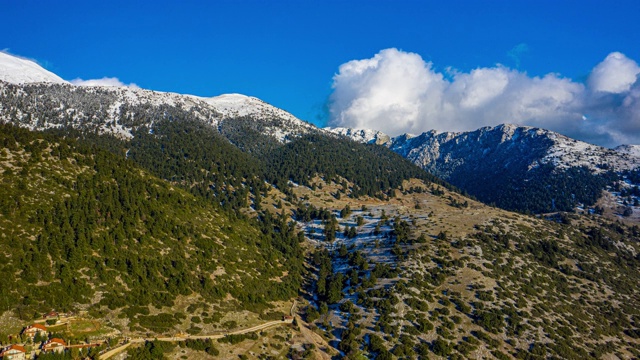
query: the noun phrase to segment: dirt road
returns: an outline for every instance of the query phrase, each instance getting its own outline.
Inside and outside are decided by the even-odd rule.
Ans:
[[[118,354],[126,349],[133,344],[139,343],[143,343],[146,341],[167,341],[171,342],[184,341],[188,339],[209,339],[214,340],[222,338],[228,335],[237,335],[260,331],[271,327],[289,324],[293,323],[293,319],[288,319],[282,320],[271,321],[248,328],[220,334],[204,335],[189,335],[172,337],[152,338],[138,338],[132,339],[127,343],[106,352],[100,355],[100,360],[106,360]],[[295,310],[296,302],[294,301],[291,311],[293,316]]]

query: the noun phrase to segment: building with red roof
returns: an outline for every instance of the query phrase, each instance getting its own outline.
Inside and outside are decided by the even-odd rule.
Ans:
[[[66,342],[62,339],[57,338],[53,338],[43,343],[42,348],[43,352],[58,352],[60,353],[64,351],[67,345]]]
[[[10,345],[0,350],[0,358],[4,360],[26,360],[26,350],[23,346],[17,345]]]
[[[32,340],[39,332],[41,336],[46,336],[48,333],[46,326],[41,324],[34,324],[29,326],[28,326],[23,330],[22,334],[31,338]]]

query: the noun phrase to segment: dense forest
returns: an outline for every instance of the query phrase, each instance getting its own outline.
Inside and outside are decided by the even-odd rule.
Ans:
[[[99,294],[100,303],[113,309],[153,304],[157,307],[170,306],[176,296],[196,293],[212,303],[230,295],[240,308],[259,310],[270,301],[294,297],[301,283],[302,257],[297,235],[285,217],[272,217],[260,222],[236,216],[205,197],[195,196],[147,173],[130,161],[94,147],[87,147],[72,140],[36,133],[2,124],[0,134],[2,175],[0,209],[0,241],[4,249],[0,263],[0,277],[17,279],[0,283],[0,310],[17,310],[25,318],[52,308],[68,310],[76,303],[90,303]],[[219,276],[211,277],[218,269],[225,269]],[[268,281],[273,278],[283,278],[280,282]]]
[[[515,172],[508,174],[479,174],[475,176],[468,174],[462,177],[458,174],[454,184],[467,191],[485,203],[492,204],[507,210],[536,213],[542,213],[558,211],[571,211],[579,205],[593,206],[600,197],[603,189],[618,179],[617,175],[611,172],[600,174],[594,174],[586,168],[576,167],[560,170],[548,164],[528,171]]]
[[[384,192],[399,187],[403,181],[412,178],[422,179],[428,182],[445,183],[422,170],[399,155],[386,148],[374,145],[359,144],[345,139],[319,135],[307,135],[291,142],[269,153],[266,157],[269,180],[279,188],[286,188],[288,180],[304,185],[311,186],[311,179],[317,174],[323,175],[325,182],[337,181],[339,176],[354,184],[349,190],[351,196],[355,197],[364,196],[379,196]]]
[[[49,308],[70,309],[77,303],[88,303],[96,299],[109,308],[130,308],[133,315],[144,305],[170,306],[176,296],[196,293],[212,303],[230,295],[237,301],[239,308],[261,309],[270,301],[295,296],[301,283],[303,259],[299,235],[286,216],[258,210],[257,217],[247,217],[242,210],[252,206],[260,210],[258,202],[267,193],[266,179],[287,193],[290,181],[307,184],[314,175],[322,175],[328,180],[345,179],[353,184],[348,193],[354,197],[366,195],[381,196],[411,177],[439,181],[385,148],[356,144],[343,139],[313,135],[294,140],[283,146],[246,153],[201,121],[177,117],[159,120],[148,126],[141,126],[130,141],[65,128],[38,133],[2,124],[3,163],[1,212],[4,231],[1,241],[16,250],[10,255],[5,253],[0,270],[4,277],[17,268],[20,276],[16,282],[4,284],[0,290],[4,309],[18,308],[24,318]],[[251,271],[238,263],[245,261],[252,262]],[[225,274],[213,278],[209,275],[221,269]],[[283,278],[280,282],[267,281],[274,278]]]
[[[151,129],[143,127],[134,133],[135,137],[128,143],[128,158],[162,178],[181,185],[195,194],[220,203],[227,210],[236,210],[248,206],[249,193],[266,192],[266,186],[263,179],[261,164],[253,157],[241,151],[209,126],[199,121],[182,119],[178,121],[165,120],[157,122]]]

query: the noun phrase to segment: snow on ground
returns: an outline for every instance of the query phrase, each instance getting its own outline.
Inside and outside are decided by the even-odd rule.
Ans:
[[[562,135],[554,133],[553,139],[555,143],[549,150],[547,154],[541,161],[543,163],[551,163],[560,168],[567,168],[575,166],[585,166],[596,173],[603,172],[612,169],[618,171],[633,169],[640,167],[640,157],[632,152],[625,153],[580,141],[572,139]],[[608,168],[601,168],[602,163],[608,165]]]
[[[283,110],[269,104],[257,98],[239,94],[224,94],[219,96],[208,98],[200,98],[205,102],[214,108],[226,118],[242,117],[252,115],[260,115],[264,117],[279,118],[303,126],[308,125],[291,114]]]
[[[354,141],[362,143],[372,143],[381,144],[386,143],[391,141],[391,138],[387,135],[381,132],[376,130],[366,129],[356,129],[340,127],[325,127],[324,130],[340,135],[347,137]]]
[[[463,144],[468,147],[475,146],[482,146],[488,152],[500,143],[530,141],[535,145],[537,140],[550,139],[553,143],[549,148],[546,156],[533,162],[530,167],[536,167],[541,164],[550,163],[561,169],[577,166],[586,166],[594,172],[598,173],[612,169],[618,171],[640,167],[640,145],[624,145],[614,149],[610,149],[569,138],[558,133],[543,129],[511,124],[504,124],[493,127],[486,127],[470,132],[457,132],[440,133],[436,131],[425,132],[419,136],[420,141],[411,141],[415,136],[408,134],[402,135],[392,138],[375,130],[343,128],[325,128],[325,130],[344,136],[361,143],[375,143],[387,145],[393,150],[408,158],[419,166],[423,167],[441,157],[446,158],[449,154],[440,154],[440,148],[453,140],[456,144],[455,149],[459,150]],[[487,135],[496,132],[502,133],[498,143],[486,143]],[[609,167],[601,167],[606,163]]]
[[[393,245],[392,240],[387,234],[391,233],[392,227],[387,224],[380,227],[380,233],[374,236],[374,230],[381,218],[374,216],[369,216],[369,211],[353,210],[351,214],[347,219],[339,217],[339,211],[334,211],[339,223],[339,228],[336,234],[336,239],[331,243],[326,243],[324,232],[324,225],[321,220],[313,220],[307,223],[298,221],[298,225],[304,229],[306,236],[314,246],[319,247],[325,246],[330,251],[338,250],[344,244],[350,251],[366,249],[367,256],[372,262],[374,266],[377,263],[395,263],[395,257],[390,253],[390,249]],[[358,235],[354,238],[350,239],[343,233],[345,226],[356,226]],[[334,270],[338,272],[344,272],[350,268],[345,262],[334,263]],[[362,216],[364,220],[364,224],[358,228],[356,220],[358,216]],[[378,245],[376,248],[376,241]]]
[[[640,158],[640,145],[621,145],[617,147],[614,150],[622,154],[627,154],[631,156],[638,157]]]
[[[250,116],[257,121],[263,122],[266,134],[274,137],[285,143],[290,137],[314,131],[316,127],[297,118],[284,110],[275,107],[257,98],[238,94],[227,94],[209,98],[165,92],[156,91],[124,86],[120,87],[112,86],[91,85],[82,87],[84,91],[91,93],[110,93],[116,97],[116,102],[110,104],[109,117],[105,122],[116,124],[98,126],[103,133],[110,133],[123,137],[131,137],[131,130],[119,125],[119,120],[128,114],[121,114],[119,110],[122,104],[159,106],[166,105],[180,108],[191,112],[196,117],[215,126],[219,125],[220,121],[241,117]],[[40,82],[49,83],[66,84],[68,92],[73,92],[80,87],[72,85],[55,74],[46,70],[32,61],[0,52],[0,81],[16,84]],[[33,124],[22,124],[26,126],[37,126],[42,129],[57,125],[48,124],[46,120],[33,119]],[[84,119],[91,117],[86,115]]]

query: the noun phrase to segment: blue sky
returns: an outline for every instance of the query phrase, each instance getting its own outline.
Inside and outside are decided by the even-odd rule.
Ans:
[[[207,96],[235,92],[255,96],[284,109],[305,120],[321,125],[343,108],[333,108],[330,114],[326,106],[328,99],[336,101],[332,86],[341,65],[353,60],[371,59],[384,49],[395,48],[401,52],[417,54],[435,72],[451,80],[455,73],[468,73],[479,68],[495,68],[497,64],[531,78],[551,73],[578,83],[586,82],[593,68],[613,52],[620,52],[633,61],[640,61],[640,26],[636,16],[640,13],[640,1],[310,1],[59,1],[0,0],[0,48],[14,54],[34,59],[64,79],[116,77],[125,83],[134,83],[143,88]],[[334,119],[331,124],[351,124],[346,120],[341,122]]]

